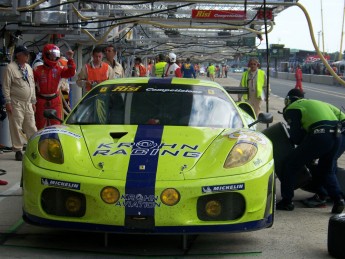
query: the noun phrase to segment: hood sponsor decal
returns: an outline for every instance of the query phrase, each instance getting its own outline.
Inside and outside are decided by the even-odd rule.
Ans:
[[[137,142],[131,143],[102,143],[98,145],[92,156],[104,156],[125,155],[148,156],[157,156],[159,153],[159,156],[180,156],[188,158],[197,158],[201,156],[201,152],[198,152],[199,145],[178,144],[158,143],[152,140],[144,139]]]
[[[239,183],[235,184],[221,185],[207,186],[203,186],[202,189],[202,193],[206,193],[221,192],[235,191],[240,190],[244,190],[245,188],[245,184],[243,183]]]
[[[51,133],[58,134],[62,134],[70,136],[78,139],[82,137],[81,136],[75,133],[69,131],[62,128],[46,128],[34,134],[33,138],[44,135],[49,134],[53,134]]]
[[[64,181],[57,180],[45,178],[41,178],[41,184],[47,186],[51,186],[64,188],[69,189],[80,190],[80,183]]]
[[[150,208],[159,207],[161,206],[161,202],[159,201],[158,196],[152,195],[132,194],[125,194],[120,197],[120,200],[114,205],[116,206],[132,208],[139,208],[137,209],[144,208]],[[140,213],[141,216],[141,212],[137,212]]]

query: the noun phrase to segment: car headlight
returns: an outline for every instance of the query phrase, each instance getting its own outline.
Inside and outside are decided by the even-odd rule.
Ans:
[[[224,168],[231,168],[241,166],[245,164],[251,160],[256,154],[257,152],[257,148],[254,143],[240,142],[235,145],[230,152],[224,164]]]
[[[112,204],[116,203],[119,199],[120,197],[120,193],[118,189],[114,187],[108,186],[102,189],[100,194],[101,198],[104,202],[108,204]]]
[[[170,206],[174,206],[175,205],[179,202],[180,198],[180,194],[179,193],[176,189],[172,188],[167,188],[169,189],[166,189],[162,192],[160,197],[162,202],[166,205]]]
[[[48,161],[53,163],[62,164],[64,163],[64,159],[62,147],[60,141],[57,139],[47,138],[40,141],[38,145],[38,149],[41,156]]]

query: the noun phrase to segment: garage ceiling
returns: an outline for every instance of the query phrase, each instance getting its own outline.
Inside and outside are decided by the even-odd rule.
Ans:
[[[143,57],[164,52],[173,51],[179,55],[191,57],[200,61],[212,59],[218,61],[232,58],[236,55],[255,51],[265,34],[265,25],[268,32],[274,30],[274,19],[280,12],[298,2],[290,0],[260,1],[205,0],[187,1],[113,1],[97,0],[93,1],[53,0],[0,0],[0,26],[2,26],[2,35],[5,39],[5,45],[9,45],[21,37],[32,37],[31,45],[35,44],[39,45],[41,40],[48,35],[55,34],[55,38],[69,45],[78,43],[86,47],[101,44],[115,43],[125,55],[139,55]]]

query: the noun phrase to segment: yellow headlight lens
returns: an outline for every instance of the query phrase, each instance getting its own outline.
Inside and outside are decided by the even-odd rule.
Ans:
[[[65,203],[66,209],[68,211],[74,213],[79,211],[81,207],[81,201],[78,197],[72,196],[70,197],[68,197]]]
[[[210,200],[212,201],[207,202],[205,206],[205,210],[207,215],[211,217],[216,217],[220,215],[222,211],[222,207],[220,202],[215,200]]]
[[[165,205],[172,206],[176,205],[179,201],[180,199],[180,195],[178,191],[176,189],[172,188],[167,188],[169,189],[165,189],[161,194],[160,198],[161,200]]]
[[[224,168],[231,168],[241,166],[245,164],[251,160],[255,156],[257,152],[257,148],[254,144],[250,143],[242,142],[244,143],[239,143],[234,146],[228,155],[228,156],[224,164]]]
[[[116,203],[119,199],[120,198],[120,194],[117,188],[109,186],[103,188],[100,194],[103,201],[108,204],[112,204]]]
[[[64,160],[62,147],[60,141],[57,139],[52,139],[46,138],[48,139],[41,140],[38,145],[39,152],[42,157],[48,161],[53,163],[62,164],[64,163]]]

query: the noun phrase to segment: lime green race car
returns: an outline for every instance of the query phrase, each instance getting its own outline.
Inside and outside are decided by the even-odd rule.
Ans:
[[[61,125],[47,127],[35,134],[28,143],[23,162],[23,217],[27,223],[43,226],[72,229],[124,233],[173,233],[177,234],[221,232],[236,232],[256,230],[272,226],[274,218],[275,192],[274,162],[271,142],[265,135],[250,128],[256,121],[240,108],[223,87],[214,82],[193,79],[169,78],[126,78],[106,81],[93,88],[79,103]],[[273,118],[263,113],[258,118],[266,123]],[[46,116],[54,119],[54,114],[48,111]]]

